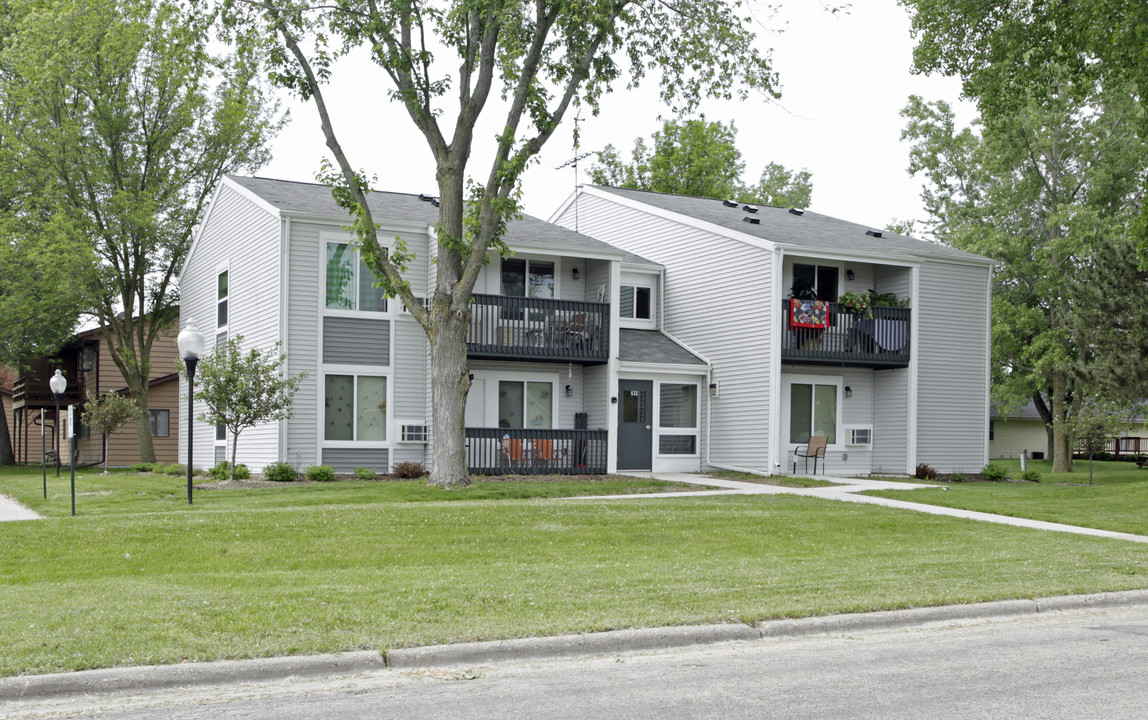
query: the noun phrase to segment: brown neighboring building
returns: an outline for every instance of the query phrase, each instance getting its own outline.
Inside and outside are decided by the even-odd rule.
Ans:
[[[54,357],[34,359],[25,373],[15,381],[11,397],[6,397],[12,412],[10,431],[17,462],[39,463],[40,459],[40,410],[43,409],[48,433],[48,449],[53,451],[57,427],[62,461],[67,459],[67,405],[76,405],[74,417],[77,424],[77,466],[103,463],[103,437],[91,435],[81,421],[82,404],[89,394],[115,391],[127,394],[126,385],[108,350],[107,330],[102,327],[80,333]],[[175,340],[178,329],[177,321],[171,329],[158,337],[152,348],[149,404],[156,461],[168,463],[176,463],[178,442],[179,377],[175,365],[178,354]],[[126,466],[140,462],[136,425],[134,419],[109,436],[108,451],[109,466]],[[69,383],[60,403],[61,422],[56,423],[54,399],[48,383],[57,368],[62,370]]]

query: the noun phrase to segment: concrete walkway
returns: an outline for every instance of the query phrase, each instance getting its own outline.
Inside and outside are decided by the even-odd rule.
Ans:
[[[947,491],[943,486],[906,482],[897,482],[824,476],[817,476],[817,479],[832,482],[834,486],[811,488],[798,488],[769,485],[710,477],[700,474],[659,472],[655,473],[629,473],[635,476],[652,478],[675,483],[720,487],[724,489],[686,492],[584,497],[570,500],[639,499],[649,500],[674,497],[691,497],[725,495],[789,494],[833,500],[877,505],[932,514],[1048,531],[1064,532],[1143,543],[1148,543],[1148,536],[1125,533],[946,507],[859,494],[871,490],[922,490],[936,492]]]
[[[0,521],[9,521],[39,519],[40,515],[12,499],[0,494]]]

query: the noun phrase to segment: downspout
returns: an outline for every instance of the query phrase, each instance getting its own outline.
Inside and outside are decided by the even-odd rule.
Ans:
[[[283,220],[281,228],[281,286],[278,299],[279,305],[279,326],[280,353],[286,357],[285,366],[283,370],[285,376],[290,378],[290,356],[288,352],[288,312],[289,304],[288,299],[289,286],[291,217],[287,216]],[[291,420],[285,419],[278,422],[278,452],[276,453],[278,461],[287,461],[287,424]]]

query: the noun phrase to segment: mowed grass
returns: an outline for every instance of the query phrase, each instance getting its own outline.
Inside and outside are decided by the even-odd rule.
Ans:
[[[82,500],[77,518],[56,516],[37,521],[0,523],[0,638],[0,674],[38,673],[110,666],[340,651],[707,622],[754,622],[762,619],[1148,587],[1148,545],[1019,529],[888,509],[789,496],[745,496],[599,501],[536,499],[393,501],[350,483],[294,487],[302,493],[264,493],[281,501],[257,501],[203,491],[189,509],[175,484],[172,498],[140,495],[135,512],[106,495],[106,512],[96,513],[96,495]],[[26,480],[5,476],[0,488],[40,482],[38,474]]]
[[[1051,474],[1051,461],[1028,461],[1028,467],[1041,473],[1040,483],[953,483],[946,486],[949,490],[873,491],[868,494],[910,501],[1142,535],[1148,535],[1148,469],[1140,469],[1133,462],[1094,462],[1094,485],[1088,485],[1088,462],[1076,461],[1073,473]],[[1010,477],[1020,478],[1019,461],[993,461],[1008,470]]]
[[[471,485],[447,490],[427,485],[426,480],[404,481],[343,481],[331,483],[285,483],[273,487],[210,489],[198,488],[200,484],[213,482],[210,478],[196,477],[193,482],[193,507],[188,508],[186,477],[115,472],[103,475],[102,470],[90,468],[78,473],[76,481],[76,515],[104,515],[116,513],[179,512],[200,508],[232,511],[245,509],[307,507],[319,505],[355,505],[389,503],[572,497],[580,495],[608,495],[705,489],[697,486],[682,486],[653,479],[619,476],[590,479],[536,479],[529,476],[516,476],[510,481],[490,481],[477,477]],[[48,499],[44,499],[43,477],[38,467],[31,471],[26,468],[0,468],[0,491],[47,517],[59,517],[71,515],[71,481],[67,467],[56,479],[53,469],[48,472]]]

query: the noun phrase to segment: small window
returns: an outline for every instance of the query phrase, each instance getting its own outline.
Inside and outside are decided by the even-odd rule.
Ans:
[[[387,308],[387,299],[382,289],[376,286],[378,277],[369,269],[359,253],[347,243],[328,242],[327,246],[326,271],[326,307],[330,309],[375,312],[385,312]]]
[[[218,441],[226,441],[226,425],[221,423],[215,426],[215,439],[218,443]]]
[[[169,437],[169,419],[170,412],[166,409],[151,409],[149,412],[149,426],[152,437]]]
[[[217,280],[217,327],[224,327],[228,325],[228,299],[229,295],[228,278],[229,272],[225,270],[219,273]]]
[[[652,318],[652,291],[651,287],[631,286],[622,285],[620,289],[619,304],[619,317],[625,319],[644,319],[648,320]]]
[[[992,442],[994,441],[995,429],[995,421],[990,419],[989,424],[989,441]]]
[[[793,283],[790,289],[793,297],[804,299],[813,299],[831,302],[836,302],[838,298],[839,270],[834,266],[823,266],[795,263],[793,267]]]

